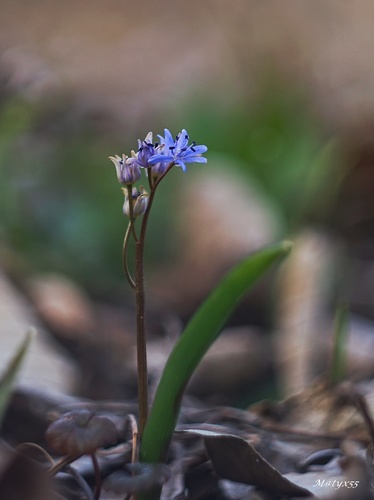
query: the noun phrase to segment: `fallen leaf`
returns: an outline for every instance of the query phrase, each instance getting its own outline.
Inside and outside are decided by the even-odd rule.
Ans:
[[[191,432],[202,437],[204,440],[206,449],[215,471],[220,477],[240,483],[252,485],[272,494],[292,497],[293,496],[304,497],[313,496],[309,491],[296,485],[284,477],[258,453],[254,447],[246,441],[238,436],[201,430],[195,430],[189,431],[187,430],[183,432]]]

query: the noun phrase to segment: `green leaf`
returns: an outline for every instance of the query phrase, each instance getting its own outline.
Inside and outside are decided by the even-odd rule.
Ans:
[[[172,351],[166,364],[156,392],[152,408],[143,435],[140,452],[141,461],[147,463],[156,463],[165,461],[171,438],[178,418],[182,396],[188,381],[204,355],[217,337],[229,316],[238,302],[249,289],[264,273],[273,263],[286,255],[291,250],[291,242],[284,242],[278,245],[267,248],[252,255],[240,263],[224,277],[222,281],[199,308],[190,321]],[[158,498],[157,493],[149,496],[143,498]]]
[[[13,386],[16,377],[21,367],[24,358],[29,346],[31,340],[34,335],[34,331],[31,330],[27,333],[25,338],[10,361],[3,374],[0,381],[0,424],[6,410]]]

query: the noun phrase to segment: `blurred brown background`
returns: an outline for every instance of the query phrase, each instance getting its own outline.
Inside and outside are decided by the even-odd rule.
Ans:
[[[303,350],[313,374],[326,367],[328,347],[321,341],[324,363],[315,363],[316,352],[310,358],[311,332],[318,331],[328,339],[336,299],[343,296],[371,333],[373,285],[373,203],[374,59],[373,2],[361,0],[268,0],[184,2],[150,1],[2,1],[0,9],[0,206],[1,265],[4,272],[4,294],[20,294],[39,319],[27,318],[18,326],[1,325],[5,354],[12,352],[26,324],[38,322],[67,350],[84,383],[62,384],[62,391],[75,391],[97,397],[121,397],[128,378],[133,385],[132,348],[133,344],[132,297],[122,277],[120,252],[123,234],[122,199],[108,155],[131,151],[150,129],[160,133],[166,126],[176,133],[185,127],[196,142],[209,146],[208,166],[191,165],[185,177],[179,170],[165,180],[164,193],[156,208],[147,251],[151,338],[162,357],[153,367],[157,374],[169,348],[158,342],[174,336],[222,273],[242,256],[259,247],[287,236],[313,249],[295,276],[297,293],[303,305],[317,295],[321,302],[311,300],[308,314],[286,319],[270,283],[264,285],[240,308],[232,320],[231,343],[241,353],[261,352],[262,363],[233,361],[234,354],[224,343],[216,363],[225,363],[252,368],[235,374],[226,391],[236,393],[238,384],[254,390],[252,396],[227,399],[245,401],[256,397],[258,386],[285,363],[286,338],[274,331],[306,331]],[[303,276],[321,276],[321,280],[305,280],[313,289],[306,290]],[[287,386],[290,378],[310,376],[292,373],[281,378]],[[217,383],[212,375],[212,385],[200,391],[210,395]],[[292,297],[293,283],[284,286]],[[222,401],[226,396],[213,395],[213,400]],[[58,307],[47,301],[56,296]],[[260,331],[243,332],[243,327]],[[214,364],[209,373],[218,372]]]
[[[70,90],[82,100],[82,106],[91,106],[119,116],[136,119],[181,97],[197,86],[207,89],[221,99],[230,100],[254,90],[258,70],[274,64],[289,79],[307,87],[316,109],[332,127],[341,128],[348,124],[360,125],[372,117],[373,64],[370,57],[374,41],[372,28],[373,6],[371,1],[333,0],[329,2],[304,0],[297,2],[291,0],[239,1],[231,3],[224,1],[188,2],[110,1],[100,2],[68,1],[4,2],[1,7],[1,45],[4,63],[12,66],[14,85],[29,85],[36,94],[57,87]]]

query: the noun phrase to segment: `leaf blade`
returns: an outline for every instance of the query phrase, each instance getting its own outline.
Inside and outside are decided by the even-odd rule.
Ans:
[[[224,324],[236,305],[248,290],[265,272],[272,264],[288,254],[292,246],[291,242],[284,242],[255,253],[240,263],[232,270],[226,276],[200,307],[187,325],[182,335],[174,347],[165,366],[159,385],[156,392],[152,408],[143,435],[140,453],[142,462],[151,463],[157,463],[165,460],[169,444],[178,418],[180,405],[184,390],[195,369],[210,346],[218,336]]]

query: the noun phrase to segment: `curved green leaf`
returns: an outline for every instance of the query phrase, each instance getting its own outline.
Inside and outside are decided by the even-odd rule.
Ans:
[[[165,461],[170,441],[178,418],[182,396],[185,388],[191,376],[204,355],[219,334],[227,319],[238,302],[248,290],[274,262],[283,257],[289,252],[292,246],[290,242],[284,242],[255,253],[239,264],[225,276],[222,281],[199,308],[190,321],[172,351],[166,364],[156,392],[152,408],[143,434],[140,452],[141,461],[147,463],[155,463]]]

